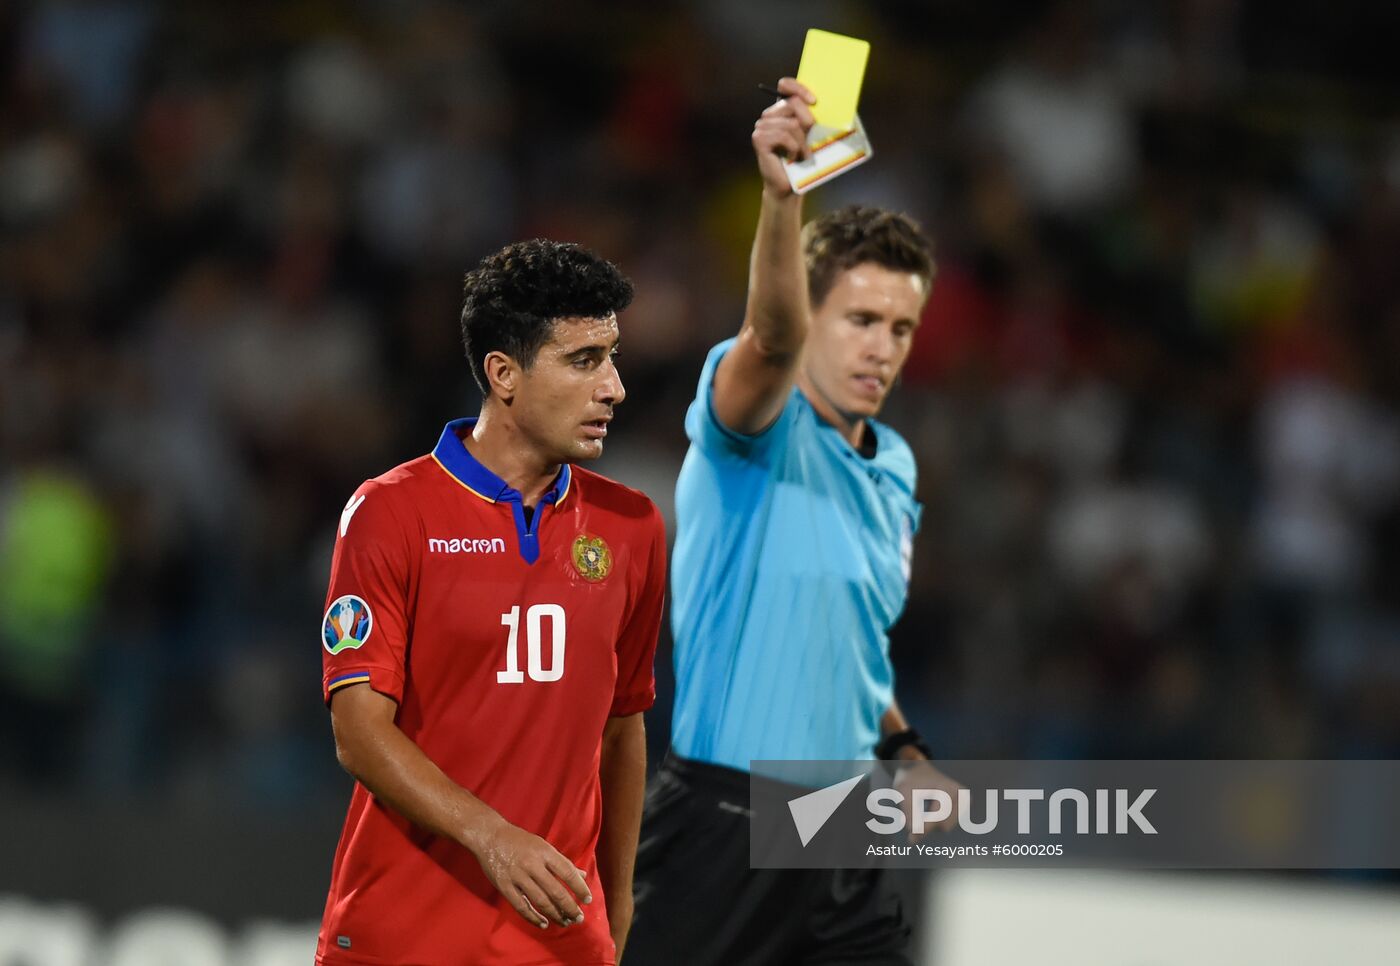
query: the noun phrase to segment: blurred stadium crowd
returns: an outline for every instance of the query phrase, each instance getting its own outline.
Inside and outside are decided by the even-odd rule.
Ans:
[[[602,470],[644,489],[665,508],[686,443],[681,423],[705,349],[738,328],[758,186],[747,138],[766,83],[794,69],[808,25],[870,38],[874,47],[861,110],[876,150],[873,162],[814,195],[809,211],[859,199],[916,214],[935,238],[941,271],[915,349],[886,418],[915,445],[925,506],[910,606],[893,639],[902,704],[944,757],[1363,757],[1400,755],[1400,105],[1389,61],[1400,10],[1341,0],[1324,23],[1263,0],[1045,4],[776,2],[524,3],[58,0],[0,7],[0,783],[292,804],[339,780],[320,698],[318,630],[334,524],[360,480],[431,448],[444,421],[476,410],[455,327],[461,274],[489,249],[536,234],[581,242],[610,257],[635,279],[639,298],[623,317],[622,372],[629,392]],[[669,710],[663,699],[649,726],[662,744]]]

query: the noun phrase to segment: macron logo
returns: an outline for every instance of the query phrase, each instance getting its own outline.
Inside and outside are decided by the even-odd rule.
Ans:
[[[364,502],[366,498],[364,494],[352,498],[343,509],[340,519],[340,537],[346,537],[351,520],[356,512]]]
[[[791,800],[788,805],[802,844],[804,848],[836,811],[852,790],[866,776],[859,775]]]
[[[501,537],[487,539],[483,538],[454,538],[450,540],[434,538],[428,538],[428,548],[430,553],[481,553],[485,554],[504,553],[506,549],[505,542]]]

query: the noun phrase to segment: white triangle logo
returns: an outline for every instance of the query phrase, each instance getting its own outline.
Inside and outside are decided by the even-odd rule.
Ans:
[[[788,804],[803,847],[815,836],[848,796],[851,791],[865,776],[857,776],[790,800]]]
[[[343,510],[340,519],[340,533],[341,537],[346,536],[351,520],[356,512],[365,501],[366,495],[362,494],[351,498]]]

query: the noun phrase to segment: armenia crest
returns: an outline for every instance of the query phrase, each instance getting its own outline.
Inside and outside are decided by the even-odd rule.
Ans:
[[[580,534],[573,543],[572,552],[573,563],[580,576],[590,582],[598,582],[607,577],[612,567],[612,556],[609,548],[602,538]]]

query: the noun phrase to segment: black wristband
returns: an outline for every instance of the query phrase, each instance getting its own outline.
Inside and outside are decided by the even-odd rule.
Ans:
[[[913,727],[902,731],[893,733],[883,738],[877,746],[875,751],[877,759],[884,761],[896,759],[899,751],[908,746],[913,746],[927,758],[932,760],[933,756],[929,747],[920,734]]]

